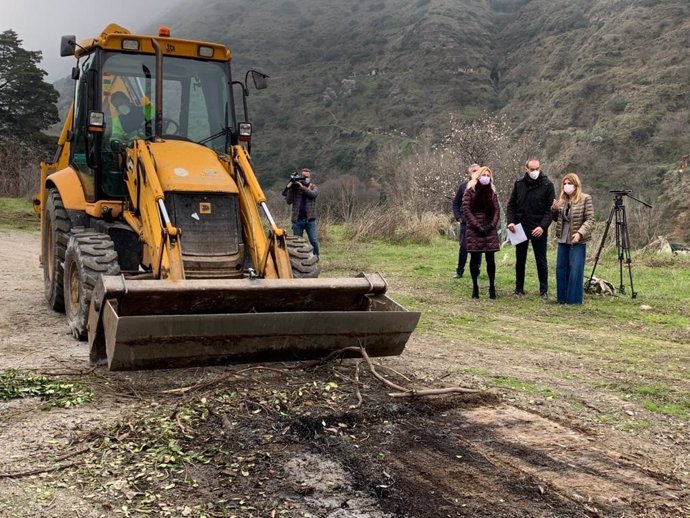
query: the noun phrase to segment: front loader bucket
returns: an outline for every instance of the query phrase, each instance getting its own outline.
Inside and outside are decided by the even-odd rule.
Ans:
[[[105,276],[93,292],[89,318],[89,341],[92,361],[99,363],[106,361],[110,370],[125,370],[252,362],[290,361],[322,358],[345,347],[363,346],[371,357],[400,355],[420,316],[419,312],[409,312],[385,295],[387,284],[379,274],[353,278],[204,280],[167,281],[163,280],[128,280],[123,277]]]

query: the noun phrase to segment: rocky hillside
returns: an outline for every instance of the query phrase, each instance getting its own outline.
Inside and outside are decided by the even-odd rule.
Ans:
[[[230,0],[204,3],[183,16],[173,29],[179,35],[223,41],[233,49],[238,72],[252,65],[270,74],[270,89],[251,98],[253,119],[257,127],[255,155],[269,177],[283,176],[305,162],[325,171],[364,171],[377,149],[389,142],[404,144],[427,127],[442,128],[451,112],[476,113],[495,108],[498,97],[489,77],[493,58],[493,35],[495,31],[490,10],[484,2],[466,2],[419,0],[358,1],[310,0],[292,1],[256,0],[248,8],[245,2]]]
[[[180,35],[224,41],[233,49],[238,71],[252,65],[271,75],[271,89],[252,97],[253,116],[258,128],[256,152],[268,178],[279,176],[305,162],[325,171],[365,171],[371,157],[386,142],[404,143],[429,127],[439,135],[446,129],[450,113],[469,118],[488,109],[502,112],[512,120],[518,135],[532,132],[533,152],[543,156],[556,169],[576,167],[599,188],[625,185],[653,192],[668,168],[676,164],[690,147],[690,131],[687,124],[690,111],[690,4],[685,0],[358,0],[343,2],[332,0],[255,0],[250,6],[239,0],[218,0],[191,7],[172,28]]]
[[[451,115],[467,119],[491,110],[508,116],[515,129],[515,137],[531,144],[519,152],[541,156],[555,176],[567,168],[580,171],[593,190],[604,195],[609,188],[629,187],[648,199],[656,199],[671,171],[678,171],[681,157],[690,153],[690,3],[686,0],[346,0],[212,0],[186,3],[173,14],[160,16],[178,36],[221,41],[233,50],[236,78],[244,78],[245,69],[255,67],[270,75],[268,90],[251,92],[250,111],[256,130],[253,154],[265,184],[280,182],[294,169],[305,164],[316,168],[323,177],[349,172],[365,177],[377,152],[390,143],[403,148],[427,129],[439,138],[447,129]]]

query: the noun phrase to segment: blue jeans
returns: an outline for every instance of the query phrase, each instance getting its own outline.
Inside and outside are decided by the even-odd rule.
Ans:
[[[308,239],[314,250],[314,255],[319,256],[319,245],[317,237],[317,227],[315,219],[309,221],[304,219],[296,221],[292,225],[293,235],[302,237],[304,232],[306,231]]]
[[[586,254],[586,244],[580,244],[570,245],[559,242],[557,252],[556,276],[557,290],[557,301],[562,304],[582,304],[583,300],[584,280],[584,270]]]

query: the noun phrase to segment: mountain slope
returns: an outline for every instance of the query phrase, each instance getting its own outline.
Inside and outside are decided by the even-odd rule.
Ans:
[[[655,165],[677,162],[690,149],[690,132],[687,127],[690,99],[688,88],[690,81],[690,5],[686,1],[574,0],[567,2],[534,0],[523,7],[501,33],[498,44],[504,51],[499,68],[501,72],[500,98],[503,111],[511,116],[519,130],[536,129],[542,136],[547,156],[563,167],[570,166],[597,173],[591,180],[612,186],[609,179],[628,183],[644,163],[647,172]],[[649,188],[660,179],[657,175],[646,174],[631,184]]]
[[[687,86],[690,82],[690,5],[684,0],[466,0],[461,2],[441,0],[355,0],[346,3],[333,0],[272,1],[256,0],[249,6],[240,0],[209,2],[188,8],[173,28],[179,35],[223,41],[234,50],[236,72],[253,66],[270,74],[270,90],[253,95],[250,101],[257,132],[255,154],[267,182],[279,178],[300,165],[310,165],[327,172],[351,171],[363,175],[376,151],[389,142],[401,145],[429,127],[439,136],[445,131],[450,113],[471,117],[489,109],[507,114],[520,134],[532,131],[537,153],[557,169],[578,168],[601,190],[615,181],[653,190],[665,168],[687,152],[690,142],[688,130],[684,128],[690,109]],[[654,175],[636,175],[642,161]]]
[[[251,65],[270,74],[270,89],[251,97],[252,116],[257,128],[255,159],[270,170],[267,176],[279,177],[304,164],[331,171],[363,170],[380,147],[388,142],[402,143],[428,126],[436,127],[446,124],[450,112],[478,113],[495,107],[497,96],[490,80],[494,28],[488,3],[421,0],[413,2],[403,0],[338,2],[333,0],[305,0],[298,2],[254,1],[249,8],[239,0],[213,2],[196,7],[172,29],[182,36],[220,40],[232,47],[237,72]]]
[[[649,200],[678,184],[676,173],[680,158],[690,152],[690,5],[687,0],[355,0],[333,0],[212,0],[183,4],[173,12],[173,35],[224,42],[233,50],[235,79],[244,79],[245,70],[254,67],[270,75],[268,91],[251,91],[248,108],[256,130],[252,155],[265,186],[283,183],[290,172],[304,165],[318,170],[320,182],[346,172],[367,178],[377,153],[390,144],[403,148],[428,129],[439,139],[447,131],[450,116],[471,118],[490,110],[506,115],[514,124],[516,137],[524,137],[516,156],[538,155],[554,177],[566,170],[580,171],[586,184],[604,204],[608,189],[630,187]]]

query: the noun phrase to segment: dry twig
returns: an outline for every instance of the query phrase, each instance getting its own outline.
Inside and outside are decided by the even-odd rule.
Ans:
[[[21,471],[6,473],[0,473],[0,478],[21,478],[38,474],[65,469],[79,464],[79,461],[75,461],[59,465],[34,469],[33,470]],[[64,455],[56,458],[52,462],[58,463],[71,457],[90,451],[91,447],[87,447]]]
[[[359,373],[361,361],[356,364],[355,368],[354,379],[353,385],[355,390],[355,394],[357,398],[357,404],[349,406],[351,409],[358,408],[362,405],[363,399],[359,387],[360,383],[359,378]]]
[[[477,393],[481,390],[458,387],[450,387],[439,389],[422,389],[406,388],[399,385],[388,380],[378,373],[371,359],[363,346],[355,347],[345,347],[337,352],[341,354],[344,352],[358,352],[366,362],[372,375],[377,379],[386,385],[398,391],[393,393],[387,394],[391,397],[407,397],[424,396],[439,395],[453,393]]]

